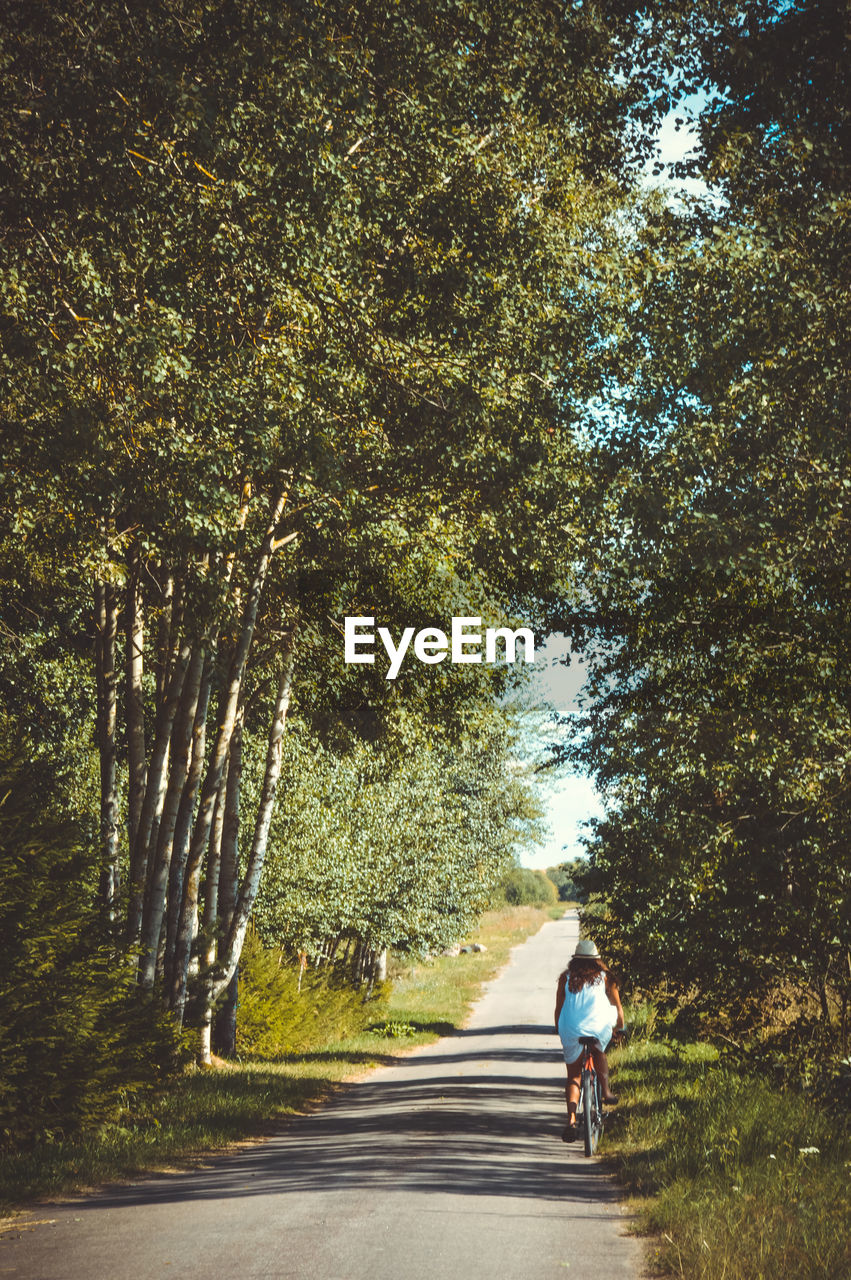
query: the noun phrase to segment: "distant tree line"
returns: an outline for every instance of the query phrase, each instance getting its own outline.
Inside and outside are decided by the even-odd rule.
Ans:
[[[546,874],[555,886],[560,901],[582,903],[587,899],[587,893],[583,884],[583,876],[588,870],[587,858],[574,858],[547,869]]]

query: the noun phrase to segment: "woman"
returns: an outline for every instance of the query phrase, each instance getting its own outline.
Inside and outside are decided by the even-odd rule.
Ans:
[[[594,943],[584,939],[579,941],[567,968],[559,977],[555,1010],[556,1031],[562,1042],[567,1070],[566,1095],[568,1122],[562,1136],[564,1141],[572,1141],[577,1137],[576,1114],[579,1099],[583,1050],[578,1037],[594,1036],[598,1045],[592,1051],[603,1100],[614,1104],[619,1100],[609,1089],[608,1065],[605,1050],[610,1041],[613,1027],[621,1030],[625,1024],[617,986],[602,961]]]

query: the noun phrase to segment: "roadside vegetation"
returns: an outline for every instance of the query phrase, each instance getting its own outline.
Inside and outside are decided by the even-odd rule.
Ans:
[[[612,1055],[621,1102],[607,1127],[605,1150],[635,1201],[639,1230],[652,1236],[650,1259],[653,1273],[697,1280],[829,1280],[851,1273],[850,1216],[851,1131],[835,1100],[842,1078],[829,1079],[829,1066],[815,1063],[835,1102],[760,1076],[746,1062],[707,1043],[677,1039],[659,1025],[644,1010],[627,1009],[627,1023],[634,1029],[628,1045]]]
[[[645,1081],[623,1110],[621,1159],[663,1241],[659,1264],[692,1277],[847,1275],[837,1170],[845,1169],[851,1024],[851,646],[851,460],[848,429],[849,175],[846,7],[827,0],[711,0],[609,5],[479,0],[431,5],[380,0],[151,0],[128,24],[126,0],[6,1],[0,25],[0,783],[0,1130],[7,1187],[51,1191],[214,1148],[317,1098],[343,1076],[464,1017],[465,985],[497,963],[500,949],[425,963],[471,934],[488,905],[581,902],[583,926],[638,997],[653,998],[666,1036],[633,1044],[621,1063]],[[548,880],[512,865],[540,821],[539,772],[564,761],[593,777],[606,804],[581,862],[563,863]],[[532,758],[512,702],[523,680],[506,654],[518,628],[567,636],[586,676],[577,716],[539,726]],[[381,650],[347,661],[345,620],[363,615],[389,635],[421,638],[392,679]],[[445,651],[440,637],[453,617],[506,633],[505,663]],[[669,166],[656,147],[674,117],[687,125],[691,151]],[[185,1057],[236,1059],[230,1070],[182,1075]]]
[[[545,875],[554,885],[560,902],[578,904],[584,903],[588,897],[582,883],[582,875],[587,872],[587,860],[583,858],[574,858],[548,868]]]
[[[330,1001],[313,1018],[310,1036],[304,1037],[304,1009],[315,1014],[313,991],[304,983],[302,999],[274,1012],[267,1007],[278,995],[277,988],[248,988],[246,999],[256,1007],[265,1003],[269,1020],[289,1021],[283,1032],[291,1035],[297,1025],[303,1038],[300,1050],[281,1057],[247,1057],[226,1061],[216,1058],[213,1069],[188,1068],[157,1095],[147,1093],[115,1109],[113,1119],[75,1138],[48,1133],[25,1150],[0,1150],[0,1207],[8,1208],[38,1196],[63,1194],[141,1172],[177,1167],[202,1160],[205,1154],[273,1131],[281,1119],[316,1104],[344,1080],[461,1026],[481,987],[504,965],[511,950],[545,922],[562,915],[562,907],[505,907],[485,914],[469,940],[487,949],[408,963],[399,956],[390,962],[394,980],[366,1001],[356,993],[342,1005]],[[270,961],[270,954],[258,957],[256,941],[250,945],[249,973],[258,974]],[[296,967],[281,968],[295,987]]]
[[[851,865],[848,857],[851,711],[847,342],[851,301],[843,232],[849,193],[847,31],[842,7],[819,0],[694,7],[694,54],[702,61],[706,99],[695,110],[695,149],[678,171],[701,181],[709,199],[684,197],[681,253],[661,253],[644,301],[655,336],[644,373],[627,394],[621,424],[605,424],[597,441],[598,510],[612,513],[596,527],[587,560],[589,651],[585,704],[565,752],[594,775],[607,809],[589,838],[583,924],[633,996],[653,1000],[664,1035],[631,1045],[621,1057],[617,1077],[626,1101],[611,1142],[628,1184],[645,1197],[644,1226],[658,1233],[660,1267],[687,1280],[807,1280],[851,1275],[848,1223],[851,1008]],[[657,323],[673,302],[680,316],[665,335]],[[659,218],[660,246],[673,216],[670,205]]]

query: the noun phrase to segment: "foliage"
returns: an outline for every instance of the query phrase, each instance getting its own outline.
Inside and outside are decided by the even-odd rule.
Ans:
[[[496,900],[501,900],[511,906],[531,906],[548,907],[553,905],[559,900],[556,887],[545,872],[515,865],[509,869],[500,882],[494,896]]]
[[[722,1064],[708,1046],[655,1039],[634,1043],[616,1054],[617,1083],[621,1098],[617,1116],[607,1130],[606,1152],[614,1157],[629,1190],[646,1199],[640,1216],[641,1227],[656,1238],[654,1264],[662,1274],[716,1280],[759,1280],[769,1270],[781,1280],[807,1280],[845,1275],[851,1262],[846,1224],[849,1210],[847,1168],[851,1152],[850,1136],[811,1101],[773,1087],[735,1064]]]
[[[583,903],[587,897],[582,878],[588,867],[587,860],[583,858],[575,858],[561,863],[556,866],[548,868],[546,874],[556,887],[560,901]]]
[[[203,917],[195,1007],[203,1024],[234,970],[262,874],[289,697],[326,741],[340,730],[379,736],[399,697],[457,728],[471,715],[470,682],[446,670],[408,671],[395,687],[376,669],[345,671],[339,657],[339,618],[380,612],[388,625],[434,622],[434,599],[473,599],[499,621],[521,612],[539,629],[573,590],[573,546],[582,538],[584,467],[572,426],[613,368],[603,354],[621,306],[617,283],[624,192],[641,139],[622,125],[653,115],[665,75],[632,72],[645,8],[626,4],[611,29],[584,5],[481,3],[450,5],[161,0],[128,13],[121,0],[41,7],[13,0],[0,26],[0,269],[0,407],[3,424],[0,544],[15,551],[4,624],[17,643],[7,687],[40,665],[30,703],[41,726],[52,721],[46,662],[80,659],[80,703],[97,713],[105,912],[122,916],[128,949],[139,948],[142,992],[159,988],[180,1021],[186,1007],[195,916]],[[374,932],[436,941],[460,891],[440,878],[430,837],[399,850],[400,874],[436,887],[406,923],[388,901]],[[252,811],[239,807],[241,722],[269,747]],[[27,590],[43,603],[50,574],[57,578],[55,606],[31,610]],[[477,805],[454,790],[456,819]],[[387,815],[400,812],[401,789],[383,803]],[[375,891],[356,904],[358,918],[375,907]]]
[[[130,969],[114,964],[114,947],[92,911],[91,883],[97,876],[97,861],[71,822],[52,817],[45,800],[56,786],[55,770],[6,754],[0,766],[0,931],[3,959],[3,984],[0,990],[0,1131],[10,1146],[61,1138],[122,1117],[170,1079],[180,1062],[180,1043],[173,1023],[154,1009],[139,1006]]]
[[[467,933],[490,901],[494,887],[533,808],[523,783],[510,775],[507,765],[508,733],[499,716],[483,707],[477,724],[456,742],[411,716],[398,723],[396,738],[372,743],[354,741],[344,756],[319,745],[304,725],[294,724],[288,737],[283,782],[284,797],[273,824],[269,861],[256,912],[257,927],[265,941],[316,954],[361,940],[375,953],[389,946],[414,953],[439,952]]]
[[[376,1034],[387,1037],[391,1039],[405,1039],[416,1035],[417,1029],[409,1022],[394,1020],[390,1020],[371,1028]]]
[[[279,950],[264,948],[253,931],[247,935],[240,963],[240,982],[236,1048],[239,1058],[268,1059],[302,1053],[330,1042],[342,1042],[363,1031],[382,1013],[387,993],[382,984],[377,984],[368,996],[364,989],[353,986],[350,973],[341,965],[329,967],[308,967],[302,974],[298,964]]]
[[[698,121],[704,148],[690,168],[711,185],[706,197],[659,205],[635,236],[646,279],[635,301],[631,339],[648,353],[641,374],[613,392],[592,449],[599,511],[608,513],[587,564],[587,627],[595,671],[578,756],[595,771],[609,808],[591,843],[594,871],[588,885],[606,901],[594,925],[607,952],[655,995],[689,996],[727,1014],[740,1034],[762,1020],[776,990],[790,992],[802,1011],[813,1000],[836,1045],[848,1037],[851,990],[851,873],[848,862],[849,769],[849,466],[845,351],[851,298],[844,245],[848,198],[848,125],[840,7],[816,1],[792,5],[706,5],[713,21],[695,44],[710,86]]]

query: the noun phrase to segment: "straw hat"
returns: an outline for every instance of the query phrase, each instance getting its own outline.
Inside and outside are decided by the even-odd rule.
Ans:
[[[580,939],[577,944],[576,949],[572,958],[592,959],[599,960],[601,959],[600,955],[594,942],[589,939]]]

